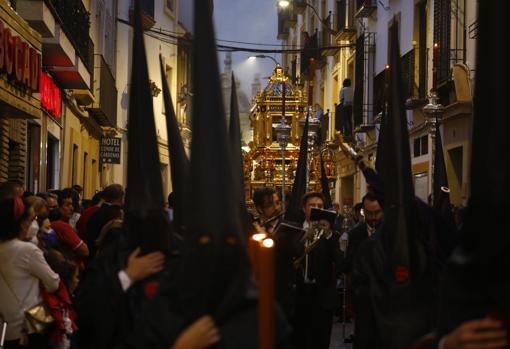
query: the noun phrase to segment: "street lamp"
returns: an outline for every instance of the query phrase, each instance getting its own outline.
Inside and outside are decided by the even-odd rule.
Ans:
[[[432,188],[434,188],[434,174],[435,168],[436,146],[436,133],[437,129],[440,125],[444,111],[445,107],[438,102],[439,98],[436,89],[432,90],[430,95],[428,104],[423,107],[423,111],[426,117],[425,123],[428,127],[430,138],[432,143],[431,160],[431,178]],[[431,195],[433,201],[433,189]]]
[[[277,60],[273,57],[272,56],[259,54],[259,55],[250,56],[249,59],[265,58],[273,60],[274,64],[278,66],[280,65]]]
[[[288,7],[290,5],[290,1],[286,0],[282,0],[278,1],[278,6],[283,9]]]
[[[325,19],[322,18],[315,7],[307,1],[302,1],[301,4],[311,8],[315,15],[326,29],[332,34],[335,35],[338,33],[332,29],[327,22],[329,17]],[[280,0],[277,2],[279,9],[280,7],[283,11],[291,5],[291,0]],[[330,14],[331,16],[331,11]]]

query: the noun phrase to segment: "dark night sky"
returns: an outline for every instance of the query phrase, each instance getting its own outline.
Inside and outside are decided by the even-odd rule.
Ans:
[[[214,16],[216,28],[216,36],[218,40],[228,40],[249,42],[278,45],[273,47],[258,47],[266,49],[281,49],[280,41],[276,39],[277,33],[277,17],[276,0],[214,0]],[[258,59],[254,61],[247,59],[253,54],[241,52],[235,52],[232,54],[233,60],[233,68],[236,75],[241,82],[241,87],[251,100],[251,84],[255,73],[260,73],[262,85],[263,87],[267,81],[264,77],[268,77],[274,67],[274,62],[269,59]],[[234,46],[247,46],[242,44],[230,43],[218,41],[219,44]],[[220,70],[223,71],[223,67],[224,53],[220,53]],[[281,56],[278,54],[271,54],[277,61],[281,62]]]

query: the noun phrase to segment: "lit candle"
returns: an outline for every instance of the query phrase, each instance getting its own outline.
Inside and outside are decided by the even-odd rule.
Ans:
[[[259,349],[273,349],[275,346],[275,274],[274,270],[275,266],[274,259],[275,261],[274,241],[268,237],[262,241],[259,245],[258,261],[260,265],[259,299]]]
[[[258,232],[260,233],[255,234],[249,239],[248,248],[248,255],[251,263],[252,269],[252,275],[257,282],[259,278],[259,263],[258,259],[259,251],[258,253],[260,242],[262,241],[267,237],[267,233]],[[258,227],[257,228],[258,231],[262,231],[262,228]]]

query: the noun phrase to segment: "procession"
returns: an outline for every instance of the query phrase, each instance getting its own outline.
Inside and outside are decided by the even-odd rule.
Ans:
[[[326,1],[270,1],[278,16],[278,48],[249,48],[250,60],[271,58],[271,72],[263,88],[257,75],[251,103],[238,81],[249,61],[231,68],[242,42],[217,39],[218,18],[235,2],[204,0],[167,1],[160,12],[159,1],[134,0],[122,11],[122,1],[112,1],[0,0],[0,341],[0,349],[209,349],[509,349],[510,236],[504,216],[510,206],[509,121],[501,102],[509,97],[508,68],[499,46],[505,35],[503,15],[509,4],[492,1],[472,1],[476,10],[476,36],[464,25],[464,46],[473,45],[475,62],[452,63],[453,34],[438,31],[471,12],[466,1],[335,1],[333,15]],[[90,26],[106,13],[101,25],[125,29],[91,47],[90,70],[74,36],[84,24]],[[81,81],[84,70],[59,66],[67,40],[48,39],[47,16],[55,16],[56,31],[65,36],[87,73],[89,89]],[[155,27],[161,15],[176,19],[189,8],[190,35]],[[108,63],[109,55],[95,52],[111,49],[130,66]],[[411,42],[404,26],[415,27],[412,56],[404,55]],[[382,23],[385,42],[380,44],[382,33],[369,31]],[[457,15],[443,19],[440,8]],[[320,30],[306,32],[309,21]],[[167,56],[169,46],[183,50]],[[76,32],[64,27],[74,20]],[[421,31],[434,22],[434,31]],[[62,17],[66,5],[72,16]],[[333,94],[327,89],[335,81]]]

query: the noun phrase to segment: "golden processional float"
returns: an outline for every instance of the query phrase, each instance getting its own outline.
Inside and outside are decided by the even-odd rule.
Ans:
[[[252,193],[259,187],[272,187],[284,196],[282,201],[285,201],[285,193],[292,190],[299,154],[300,141],[307,114],[309,114],[309,122],[308,143],[309,148],[308,167],[308,191],[321,191],[321,176],[320,155],[322,154],[326,174],[328,179],[330,190],[333,194],[336,181],[336,166],[334,153],[327,142],[319,142],[320,137],[326,139],[325,132],[321,132],[321,123],[322,130],[326,131],[328,127],[327,115],[322,116],[321,120],[317,118],[308,102],[307,94],[300,88],[291,83],[280,65],[276,65],[266,87],[258,92],[253,101],[252,112],[250,116],[251,126],[253,130],[253,141],[249,143],[250,149],[244,156],[245,193],[248,206],[252,207]]]

